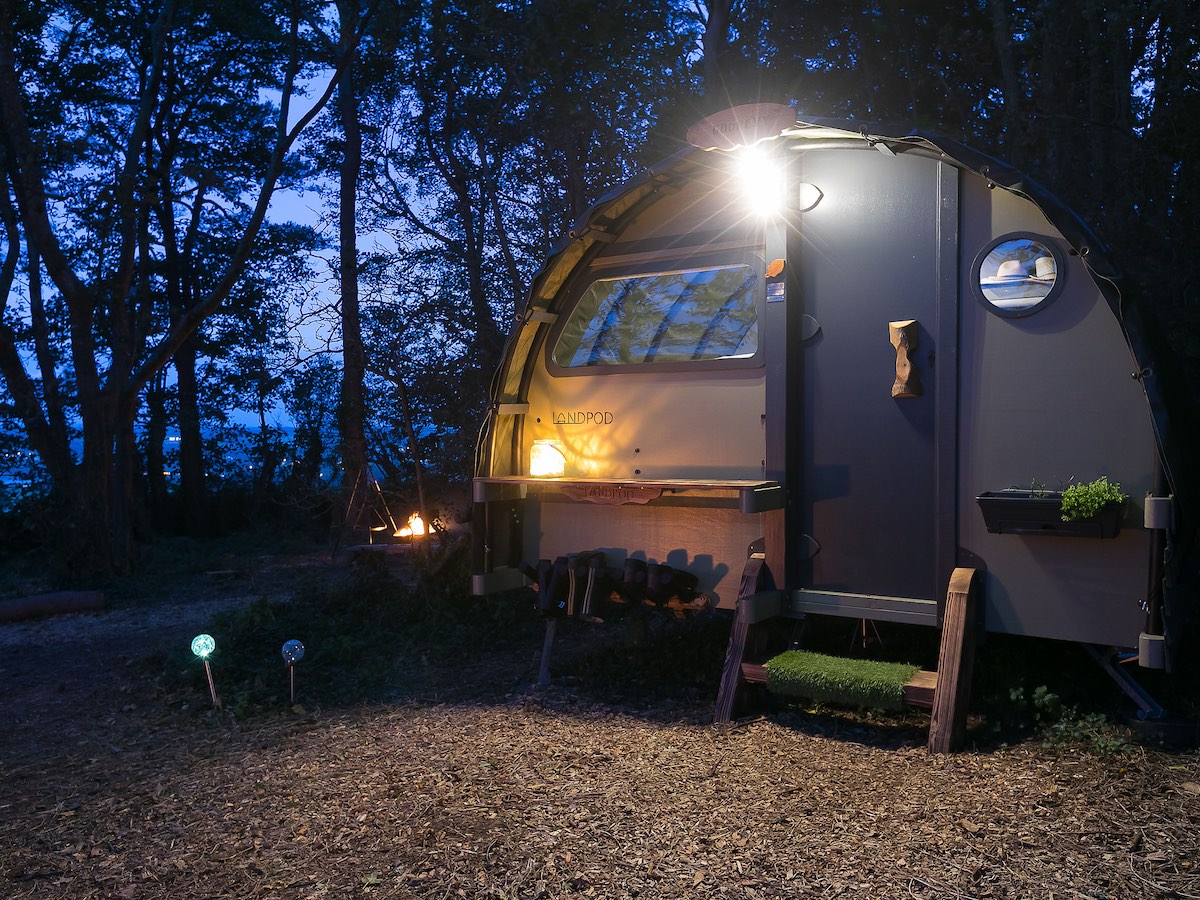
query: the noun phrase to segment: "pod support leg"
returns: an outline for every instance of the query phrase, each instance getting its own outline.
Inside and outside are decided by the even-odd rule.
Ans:
[[[550,661],[555,635],[557,623],[557,617],[546,617],[546,629],[537,682],[538,686],[547,686],[550,681]]]
[[[713,718],[714,723],[721,724],[728,723],[733,717],[743,689],[742,667],[748,642],[753,638],[761,623],[778,615],[781,608],[781,594],[773,589],[773,581],[763,557],[755,556],[747,560],[742,573],[737,604]]]
[[[1121,689],[1139,708],[1138,717],[1142,719],[1161,719],[1165,713],[1164,709],[1136,679],[1114,661],[1118,652],[1113,648],[1102,648],[1092,645],[1085,645],[1087,651]]]

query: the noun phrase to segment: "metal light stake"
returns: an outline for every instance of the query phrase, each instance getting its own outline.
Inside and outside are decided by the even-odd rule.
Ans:
[[[214,638],[207,634],[199,634],[191,642],[191,651],[203,661],[206,673],[212,701],[214,707],[219,707],[219,701],[217,695],[209,658],[216,646]]]
[[[303,643],[293,638],[283,644],[281,654],[289,670],[290,694],[290,703],[295,704],[295,664],[303,658],[305,651]]]

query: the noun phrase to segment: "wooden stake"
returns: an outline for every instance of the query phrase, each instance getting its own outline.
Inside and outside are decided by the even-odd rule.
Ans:
[[[208,683],[210,690],[210,694],[214,708],[219,708],[220,704],[217,695],[209,659],[206,656],[203,661],[206,672]]]
[[[964,740],[975,649],[976,629],[979,599],[976,594],[977,572],[972,568],[956,568],[950,579],[943,620],[928,746],[929,753],[949,753],[960,748]]]

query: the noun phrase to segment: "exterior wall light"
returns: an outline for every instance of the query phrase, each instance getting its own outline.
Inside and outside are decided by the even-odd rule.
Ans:
[[[755,214],[765,217],[774,215],[781,211],[784,199],[784,185],[782,168],[774,156],[761,146],[742,148],[739,153],[737,165],[737,175],[741,184],[741,190],[747,204]]]
[[[530,456],[529,472],[532,477],[560,477],[565,475],[566,462],[563,446],[559,441],[545,439],[533,440]]]

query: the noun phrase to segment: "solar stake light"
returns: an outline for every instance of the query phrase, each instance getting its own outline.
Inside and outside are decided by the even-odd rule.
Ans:
[[[295,665],[304,657],[305,649],[302,642],[292,638],[284,643],[281,650],[281,654],[289,671],[290,695],[290,703],[295,704]]]
[[[215,640],[210,634],[202,633],[193,638],[191,646],[192,653],[203,661],[206,673],[212,701],[214,707],[220,706],[216,691],[209,658],[214,651],[216,646]]]

